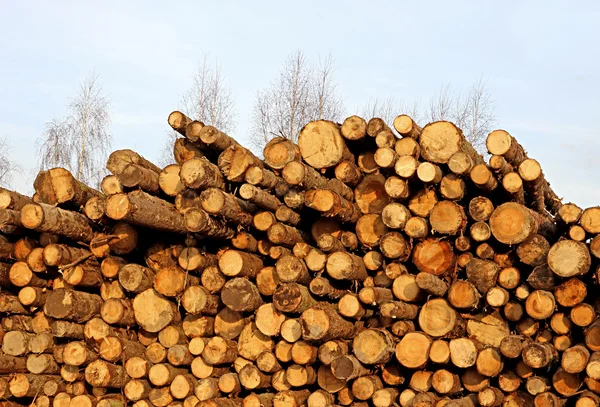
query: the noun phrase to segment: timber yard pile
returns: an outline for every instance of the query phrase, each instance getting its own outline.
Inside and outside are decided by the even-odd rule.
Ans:
[[[487,136],[489,163],[485,163],[454,124],[441,121],[420,127],[404,114],[390,123],[351,116],[341,124],[325,121],[309,122],[300,132],[297,144],[280,137],[267,143],[262,160],[217,129],[173,111],[167,122],[183,136],[173,144],[176,163],[162,169],[130,150],[116,151],[110,155],[100,192],[75,180],[66,169],[56,168],[41,172],[34,181],[35,195],[31,198],[6,190],[1,190],[0,295],[2,351],[0,355],[0,407],[31,405],[38,407],[188,407],[401,406],[405,407],[536,406],[598,406],[600,390],[600,330],[597,271],[600,248],[600,208],[585,209],[560,202],[537,164],[508,132],[498,129]]]

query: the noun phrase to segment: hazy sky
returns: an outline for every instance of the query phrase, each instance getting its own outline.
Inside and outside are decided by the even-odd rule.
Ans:
[[[600,203],[600,158],[600,126],[595,122],[600,112],[600,25],[600,2],[508,1],[499,2],[477,1],[450,2],[442,1],[299,1],[208,2],[110,1],[42,1],[12,2],[0,0],[0,135],[9,135],[14,154],[25,170],[14,178],[12,187],[29,193],[35,166],[35,141],[51,118],[64,116],[68,99],[76,93],[79,83],[94,69],[111,101],[113,148],[131,148],[156,161],[164,142],[167,115],[177,107],[181,95],[190,85],[193,74],[205,52],[218,60],[237,101],[238,124],[233,136],[245,142],[249,127],[248,121],[256,90],[269,85],[289,53],[301,48],[311,59],[331,52],[337,61],[336,77],[348,115],[357,112],[358,107],[373,99],[391,97],[409,103],[418,98],[423,106],[442,84],[451,83],[455,90],[466,89],[482,75],[493,91],[499,128],[506,129],[524,145],[530,156],[538,159],[557,194],[586,207]]]

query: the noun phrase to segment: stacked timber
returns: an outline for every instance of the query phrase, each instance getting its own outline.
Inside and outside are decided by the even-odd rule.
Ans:
[[[583,209],[558,199],[538,164],[508,132],[496,129],[487,137],[488,163],[477,153],[454,124],[442,121],[421,127],[405,114],[391,122],[350,116],[341,124],[320,120],[306,124],[295,143],[279,136],[266,145],[261,159],[224,132],[176,112],[169,114],[168,124],[182,136],[174,142],[174,164],[161,168],[131,150],[114,151],[106,164],[110,173],[97,190],[81,183],[62,167],[41,172],[34,181],[35,194],[32,198],[7,190],[0,191],[0,299],[1,327],[0,379],[1,407],[28,405],[39,407],[203,407],[372,406],[379,407],[562,406],[598,406],[600,391],[600,324],[597,297],[600,249],[600,208]]]

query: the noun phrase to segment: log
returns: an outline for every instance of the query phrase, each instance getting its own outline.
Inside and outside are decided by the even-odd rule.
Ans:
[[[51,292],[48,296],[44,309],[44,313],[52,318],[65,319],[74,322],[80,323],[88,321],[100,312],[100,308],[102,304],[102,298],[96,295],[67,289],[59,289]]]
[[[410,116],[406,115],[398,115],[394,120],[393,125],[395,130],[403,137],[414,139],[418,139],[419,136],[422,130],[420,126],[418,126]]]
[[[225,182],[218,167],[210,162],[204,156],[199,158],[194,158],[185,162],[181,167],[180,174],[181,181],[186,187],[196,189],[219,188],[225,188]]]
[[[53,168],[47,171],[41,171],[34,181],[34,188],[40,201],[46,204],[53,205],[62,205],[69,204],[75,207],[84,206],[89,199],[94,196],[100,196],[101,193],[87,186],[83,183],[73,177],[69,171],[63,168]]]
[[[258,290],[254,284],[244,278],[237,277],[230,280],[225,284],[221,293],[221,299],[228,308],[234,311],[252,311],[258,309],[263,302],[261,298]]]
[[[158,182],[159,187],[165,194],[169,196],[174,197],[185,189],[185,185],[181,182],[180,173],[181,167],[177,164],[173,164],[166,166],[163,170],[159,175]]]
[[[481,157],[475,151],[465,140],[461,132],[456,126],[448,122],[441,121],[428,124],[423,128],[419,137],[419,143],[421,147],[421,154],[423,158],[434,163],[443,164],[447,163],[452,155],[458,152],[463,152],[469,155],[473,161],[482,161]]]
[[[429,351],[432,343],[430,338],[421,332],[414,332],[410,333],[407,333],[396,346],[396,358],[401,365],[407,368],[414,369],[418,369],[426,364],[429,356]]]
[[[174,143],[173,148],[173,155],[175,160],[177,164],[181,166],[187,161],[204,156],[204,154],[201,149],[197,147],[194,143],[184,138],[177,138]]]
[[[412,260],[416,267],[422,272],[427,272],[438,276],[446,273],[454,266],[455,258],[452,247],[447,241],[430,238],[424,240],[416,245],[412,254]]]
[[[529,209],[517,203],[509,202],[501,205],[495,209],[489,221],[490,227],[495,238],[499,241],[506,244],[518,244],[526,240],[537,233],[539,225],[538,221]]]
[[[72,240],[77,241],[90,242],[94,235],[86,217],[78,213],[69,211],[41,203],[37,204],[31,203],[25,205],[21,211],[21,220],[24,227],[28,229],[32,229],[39,232],[45,232],[64,236]]]
[[[172,322],[177,320],[180,316],[176,306],[151,288],[137,294],[132,303],[136,322],[148,332],[158,332]]]
[[[568,240],[562,240],[552,245],[548,253],[547,258],[548,265],[554,273],[561,277],[572,277],[585,274],[589,269],[591,261],[591,257],[589,251],[584,243]]]
[[[15,191],[11,191],[4,188],[0,188],[0,209],[7,209],[15,211],[19,211],[27,204],[32,202],[30,198]]]
[[[248,183],[265,189],[274,192],[277,197],[283,197],[290,189],[290,187],[285,180],[269,170],[256,166],[252,166],[245,172],[245,181]]]
[[[323,120],[319,120],[308,123],[300,132],[298,138],[298,146],[301,154],[306,163],[315,168],[319,169],[332,167],[338,164],[343,160],[353,159],[352,155],[347,148],[341,133],[337,125],[331,122]]]
[[[185,224],[181,215],[177,211],[173,205],[156,197],[154,197],[142,191],[134,191],[127,194],[116,194],[109,197],[106,203],[106,213],[109,218],[116,220],[124,220],[133,224],[167,232],[180,233],[186,233]]]
[[[317,304],[303,312],[300,318],[302,329],[302,335],[305,340],[329,340],[339,338],[351,338],[355,331],[354,325],[340,317],[338,313],[330,306],[322,304]]]

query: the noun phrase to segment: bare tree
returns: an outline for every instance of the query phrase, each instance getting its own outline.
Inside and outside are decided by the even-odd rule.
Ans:
[[[73,141],[76,158],[75,176],[79,180],[97,185],[101,179],[100,174],[105,173],[105,165],[112,139],[109,129],[110,123],[108,99],[102,93],[102,88],[97,75],[92,73],[81,85],[79,93],[70,104],[70,116],[68,120],[71,137]]]
[[[182,111],[195,120],[199,120],[205,124],[213,126],[226,133],[234,130],[236,117],[235,110],[235,105],[231,90],[227,85],[221,72],[220,66],[216,60],[214,65],[211,65],[208,60],[208,56],[204,56],[203,60],[194,76],[192,86],[184,95],[181,101]]]
[[[59,121],[54,119],[46,124],[44,132],[36,141],[39,168],[40,170],[57,167],[62,167],[72,171],[73,143],[69,138],[68,123],[65,121]]]
[[[221,71],[220,65],[215,61],[214,65],[209,64],[208,55],[205,55],[194,76],[192,86],[182,97],[180,103],[180,110],[193,119],[215,127],[226,133],[232,132],[236,125],[236,118],[234,98],[230,89],[226,83]],[[173,155],[173,143],[177,137],[177,132],[169,131],[159,159],[159,164],[165,166],[174,162]]]
[[[91,74],[81,83],[79,92],[69,104],[67,118],[63,120],[53,120],[46,124],[46,129],[42,135],[37,141],[39,165],[40,169],[62,166],[70,170],[77,179],[91,185],[97,186],[106,171],[104,167],[111,143],[112,137],[109,131],[110,121],[108,100],[103,94],[99,78],[96,74]]]
[[[280,135],[290,139],[296,141],[300,130],[307,122],[318,119],[339,120],[343,107],[333,78],[334,68],[333,58],[329,56],[315,65],[307,58],[302,51],[298,50],[288,57],[277,78],[267,89],[258,90],[253,111],[251,138],[251,142],[257,151],[261,151],[264,146],[273,136]]]
[[[432,121],[443,120],[448,120],[454,122],[463,132],[467,140],[481,153],[485,154],[485,141],[487,136],[492,129],[496,121],[494,103],[492,97],[492,93],[487,86],[487,83],[480,78],[477,82],[473,84],[467,93],[462,95],[454,93],[449,84],[442,86],[438,92],[430,101],[429,112],[429,116]]]
[[[21,170],[20,165],[16,161],[12,159],[11,148],[8,137],[4,136],[5,137],[0,138],[0,186],[5,187],[10,186],[12,179],[14,173]]]

